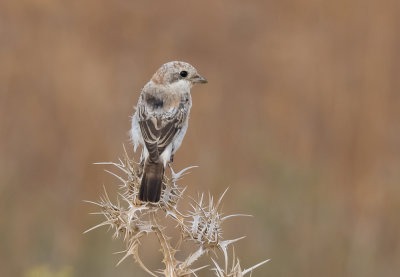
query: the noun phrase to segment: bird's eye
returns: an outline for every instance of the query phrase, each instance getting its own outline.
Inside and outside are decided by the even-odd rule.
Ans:
[[[181,71],[180,74],[180,76],[185,78],[186,76],[187,78],[188,72],[186,71]]]

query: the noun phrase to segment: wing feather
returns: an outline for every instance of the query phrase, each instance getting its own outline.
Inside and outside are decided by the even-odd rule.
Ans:
[[[138,110],[139,114],[139,121],[140,127],[145,144],[148,151],[150,159],[154,162],[158,161],[159,157],[163,152],[167,146],[171,143],[176,135],[182,127],[186,119],[187,115],[187,109],[183,107],[176,108],[166,114],[159,114],[147,112],[146,105],[141,105]]]

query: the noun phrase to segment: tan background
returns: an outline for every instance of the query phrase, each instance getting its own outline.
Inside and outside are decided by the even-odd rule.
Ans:
[[[98,1],[9,0],[0,4],[0,276],[44,276],[45,271],[59,272],[57,276],[147,276],[130,260],[115,269],[119,256],[111,254],[123,248],[104,228],[82,236],[84,230],[101,220],[87,214],[96,208],[83,203],[82,199],[97,200],[103,184],[112,192],[117,183],[92,162],[114,161],[123,154],[122,143],[130,147],[128,139],[129,120],[141,88],[162,63],[178,59],[192,63],[209,81],[208,85],[195,87],[192,92],[194,104],[188,134],[176,156],[175,169],[200,164],[182,183],[189,185],[188,194],[211,191],[215,196],[230,186],[224,207],[226,211],[254,214],[253,218],[234,219],[225,225],[227,239],[247,235],[246,239],[237,244],[236,250],[245,267],[270,257],[272,261],[255,272],[254,276],[363,276],[400,276],[400,270],[400,167],[400,53],[400,6],[398,0],[328,1],[243,1],[235,0],[213,1]],[[212,276],[206,268],[199,276]],[[162,267],[154,261],[151,266]]]

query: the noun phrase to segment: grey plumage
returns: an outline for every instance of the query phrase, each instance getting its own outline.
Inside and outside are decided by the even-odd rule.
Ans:
[[[132,118],[132,123],[131,136],[135,150],[139,145],[143,146],[142,158],[144,161],[144,165],[139,198],[143,201],[159,202],[162,186],[162,181],[165,165],[171,161],[176,151],[180,146],[187,129],[190,110],[192,103],[190,92],[191,87],[195,83],[203,83],[207,82],[204,78],[199,75],[194,67],[189,64],[182,62],[171,62],[163,65],[152,77],[142,90],[138,103],[135,115]]]

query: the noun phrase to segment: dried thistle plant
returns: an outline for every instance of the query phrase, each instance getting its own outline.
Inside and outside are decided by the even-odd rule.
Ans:
[[[193,264],[203,255],[210,257],[213,265],[212,269],[218,277],[240,277],[252,272],[255,268],[269,261],[268,259],[248,269],[242,270],[240,264],[233,251],[231,265],[228,264],[228,246],[245,237],[228,240],[223,239],[221,225],[226,219],[237,216],[246,216],[239,214],[227,215],[223,216],[221,209],[221,202],[227,190],[215,201],[209,193],[207,201],[202,193],[197,200],[190,199],[191,210],[183,211],[178,209],[178,204],[184,197],[185,188],[178,187],[177,182],[191,167],[186,168],[176,174],[171,167],[171,177],[164,176],[161,197],[158,203],[143,202],[139,200],[140,177],[142,170],[142,165],[129,158],[124,147],[124,158],[117,163],[97,163],[111,165],[120,170],[120,174],[105,170],[119,179],[121,183],[116,203],[111,201],[105,189],[104,193],[99,202],[85,201],[100,207],[101,211],[92,214],[100,214],[105,217],[105,221],[89,229],[85,233],[102,226],[107,226],[114,231],[113,238],[122,238],[127,248],[120,253],[124,254],[117,265],[130,256],[148,273],[153,276],[184,277],[197,276],[197,271],[210,265],[206,265],[195,268]],[[139,250],[143,236],[149,234],[155,234],[160,245],[165,269],[155,272],[146,267],[139,254]],[[166,227],[159,222],[162,215],[176,224],[180,234],[179,243],[173,247],[165,231]],[[180,250],[182,241],[192,241],[197,248],[183,260],[177,260],[175,253]],[[209,254],[222,252],[224,259],[224,267],[220,266]]]

